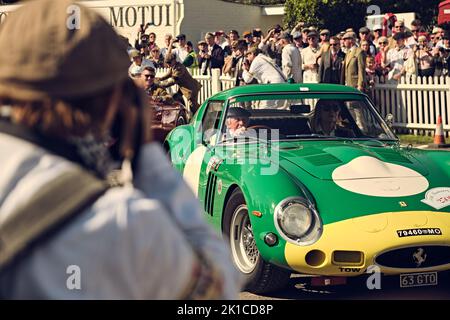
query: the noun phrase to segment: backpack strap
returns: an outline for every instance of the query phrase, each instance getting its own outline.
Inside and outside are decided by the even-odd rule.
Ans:
[[[287,82],[287,78],[286,77],[283,73],[279,66],[275,64],[271,58],[263,54],[260,54],[262,59],[269,63],[278,73],[282,78],[283,80]]]
[[[60,175],[44,186],[27,201],[23,203],[15,210],[6,216],[0,219],[0,270],[4,268],[7,264],[11,262],[33,244],[47,237],[55,231],[59,230],[66,222],[75,217],[102,195],[108,187],[107,183],[91,174],[79,166],[73,166],[70,170]]]

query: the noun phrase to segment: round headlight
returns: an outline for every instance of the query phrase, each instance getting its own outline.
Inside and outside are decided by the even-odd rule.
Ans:
[[[286,234],[291,236],[300,238],[306,234],[309,230],[313,222],[313,217],[310,211],[307,207],[300,203],[290,202],[283,208],[281,208],[282,212],[281,211],[278,218],[280,226]]]
[[[297,245],[308,245],[312,244],[318,240],[322,233],[322,221],[317,211],[306,199],[299,197],[290,197],[281,201],[275,208],[274,214],[275,226],[281,237],[287,241]]]

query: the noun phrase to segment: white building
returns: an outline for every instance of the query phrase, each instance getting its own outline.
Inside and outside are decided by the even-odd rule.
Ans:
[[[163,45],[164,34],[169,33],[176,35],[182,33],[186,34],[188,39],[195,43],[204,37],[205,32],[222,30],[226,32],[232,29],[242,32],[258,27],[265,32],[272,26],[282,23],[284,12],[284,6],[265,6],[245,5],[227,2],[220,0],[88,0],[79,2],[93,8],[103,15],[118,32],[128,38],[133,44],[141,24],[151,23],[147,33],[153,30],[157,35],[157,41],[159,45]],[[9,12],[15,9],[18,5],[0,6],[0,22],[4,20]]]

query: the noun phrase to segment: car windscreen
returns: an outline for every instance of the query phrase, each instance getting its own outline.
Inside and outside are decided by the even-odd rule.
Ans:
[[[234,98],[229,100],[225,122],[222,132],[226,133],[228,129],[227,124],[233,124],[229,118],[243,110],[247,110],[248,120],[246,126],[247,135],[261,137],[261,132],[265,132],[264,136],[268,136],[266,132],[272,132],[268,135],[273,139],[338,139],[342,138],[365,139],[396,140],[396,137],[380,116],[371,105],[364,95],[350,94],[343,94],[307,93],[309,94],[243,96]]]

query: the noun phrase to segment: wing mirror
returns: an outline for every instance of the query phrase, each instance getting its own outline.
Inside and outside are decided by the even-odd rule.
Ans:
[[[394,121],[394,117],[393,114],[390,113],[386,115],[385,120],[385,121],[390,128],[394,127],[393,126]]]

